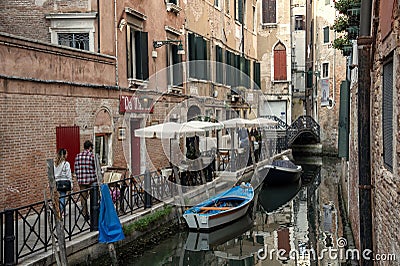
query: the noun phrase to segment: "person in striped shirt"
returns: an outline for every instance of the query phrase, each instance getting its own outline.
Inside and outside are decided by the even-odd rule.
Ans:
[[[76,155],[74,166],[75,170],[75,174],[80,188],[80,190],[85,190],[91,187],[91,185],[97,182],[96,172],[95,167],[95,161],[93,152],[93,144],[90,140],[84,141],[84,150]],[[89,221],[89,214],[87,204],[87,200],[89,196],[88,191],[84,191],[86,192],[82,192],[81,196],[82,212],[85,219]]]

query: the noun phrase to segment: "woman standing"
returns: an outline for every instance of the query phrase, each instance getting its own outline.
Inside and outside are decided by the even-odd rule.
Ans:
[[[60,209],[61,215],[64,215],[65,203],[65,198],[67,191],[68,191],[72,190],[73,186],[73,184],[70,164],[69,163],[66,159],[68,154],[67,150],[63,148],[61,148],[58,152],[56,158],[54,162],[54,173],[56,184],[57,189],[60,195]]]

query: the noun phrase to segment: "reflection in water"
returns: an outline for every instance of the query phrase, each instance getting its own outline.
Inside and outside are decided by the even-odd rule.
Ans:
[[[252,213],[230,225],[208,233],[190,232],[183,232],[169,239],[140,258],[134,265],[270,265],[340,265],[339,259],[326,256],[318,258],[323,249],[329,247],[335,247],[337,238],[341,236],[341,229],[337,188],[339,171],[336,160],[324,158],[323,165],[307,165],[299,163],[303,168],[302,182],[283,187],[275,188],[264,186],[260,191]]]

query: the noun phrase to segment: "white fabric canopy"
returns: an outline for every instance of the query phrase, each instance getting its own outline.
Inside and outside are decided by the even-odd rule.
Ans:
[[[231,119],[223,121],[221,122],[224,124],[225,128],[233,128],[244,127],[251,123],[250,120],[241,118],[234,118],[232,119]]]
[[[184,135],[200,133],[206,132],[202,129],[195,128],[188,125],[172,122],[167,122],[165,123],[151,126],[143,128],[137,129],[135,131],[135,136],[138,137],[152,138],[167,139],[176,138],[177,136]]]
[[[246,124],[246,125],[258,127],[262,127],[273,126],[277,124],[278,122],[271,119],[265,118],[257,118],[250,120],[250,122]]]
[[[212,122],[198,121],[195,120],[184,123],[183,124],[191,127],[208,131],[216,129],[223,129],[225,125],[219,122],[214,123]]]

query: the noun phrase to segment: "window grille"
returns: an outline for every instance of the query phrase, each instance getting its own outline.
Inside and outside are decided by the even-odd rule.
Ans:
[[[61,45],[79,49],[89,51],[89,33],[59,33],[57,34],[58,38],[58,44]]]

